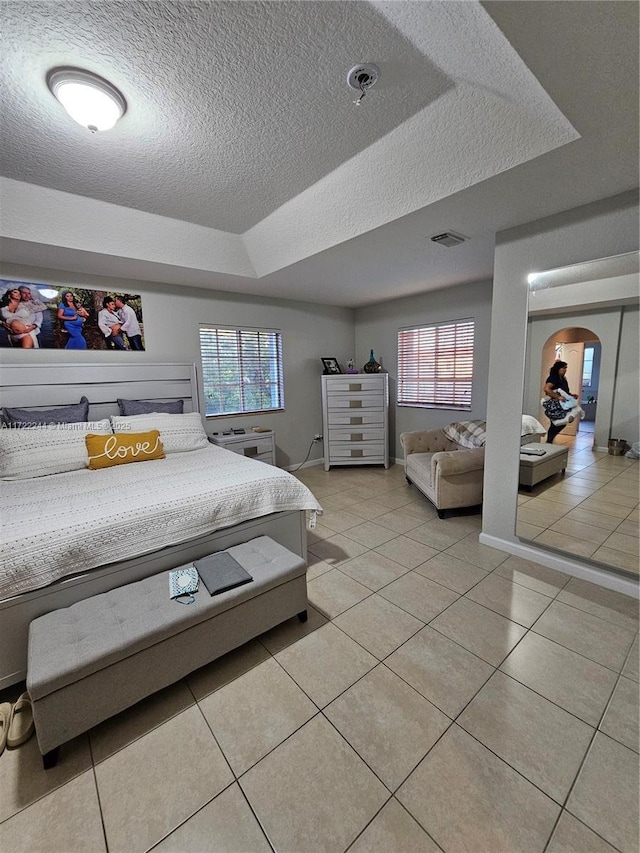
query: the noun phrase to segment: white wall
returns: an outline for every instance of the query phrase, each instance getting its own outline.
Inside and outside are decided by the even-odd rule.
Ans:
[[[554,567],[628,592],[637,591],[637,583],[618,580],[606,572],[569,558],[551,556],[549,552],[532,545],[522,546],[515,535],[519,458],[520,408],[525,368],[527,317],[528,274],[539,269],[549,269],[638,250],[638,192],[630,192],[497,234],[494,274],[492,325],[494,332],[491,343],[487,422],[488,428],[485,469],[483,525],[481,541]]]
[[[358,309],[355,314],[356,366],[360,368],[369,359],[370,348],[374,350],[377,359],[389,375],[390,411],[390,454],[400,461],[404,456],[398,439],[402,432],[417,429],[429,429],[443,426],[453,421],[481,419],[486,418],[489,351],[490,338],[492,285],[490,281],[482,281],[382,303]],[[397,331],[403,327],[432,324],[473,317],[475,322],[474,355],[474,375],[471,411],[456,411],[440,409],[397,407]]]
[[[623,438],[630,444],[640,441],[638,364],[640,364],[640,310],[627,308],[623,311],[621,330],[621,338],[618,363],[618,372],[614,400],[614,410],[612,422],[612,438]],[[601,376],[600,389],[603,381]]]
[[[303,461],[316,432],[322,432],[321,393],[322,356],[333,356],[343,363],[354,353],[354,310],[299,302],[272,300],[191,288],[174,288],[163,284],[80,275],[74,273],[6,265],[0,269],[0,277],[37,282],[50,282],[56,285],[87,286],[99,289],[142,294],[146,348],[146,353],[99,351],[76,352],[48,349],[25,351],[14,349],[0,349],[0,357],[3,363],[70,363],[72,359],[84,363],[132,363],[195,362],[200,375],[198,323],[213,323],[281,329],[283,337],[283,348],[286,410],[280,413],[207,419],[207,431],[211,433],[227,425],[244,428],[258,423],[276,430],[277,462],[282,467],[291,467]],[[322,457],[322,443],[311,448],[310,460]]]

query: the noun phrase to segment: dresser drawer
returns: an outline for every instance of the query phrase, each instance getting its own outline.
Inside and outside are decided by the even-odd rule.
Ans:
[[[370,443],[346,443],[331,444],[329,452],[330,461],[342,461],[362,459],[372,461],[379,461],[384,460],[384,442]]]
[[[327,418],[330,429],[337,426],[362,426],[366,427],[375,426],[384,427],[385,421],[385,414],[382,409],[376,410],[371,410],[367,409],[360,412],[352,412],[341,410],[328,411]]]
[[[232,449],[234,452],[241,453],[248,456],[255,456],[260,452],[271,448],[271,439],[259,438],[253,435],[239,440],[237,439],[227,444],[228,449]]]
[[[327,389],[330,394],[337,392],[358,392],[371,390],[377,393],[381,393],[380,377],[374,376],[359,375],[352,378],[345,377],[339,378],[333,378],[327,384]]]
[[[253,433],[229,435],[214,435],[209,438],[210,442],[232,452],[270,464],[275,465],[274,440],[274,435],[272,431],[267,433]]]
[[[351,393],[343,395],[336,395],[332,394],[328,395],[327,405],[329,411],[334,410],[372,408],[383,409],[383,401],[379,392],[362,392],[360,393]]]
[[[252,451],[252,448],[245,448],[244,455],[253,459],[264,462],[268,464],[275,465],[275,464],[271,450],[264,452],[259,452],[255,455]]]
[[[384,429],[375,427],[371,428],[351,427],[353,428],[331,428],[329,432],[329,439],[333,448],[334,442],[367,442],[376,441],[379,443],[384,443]]]

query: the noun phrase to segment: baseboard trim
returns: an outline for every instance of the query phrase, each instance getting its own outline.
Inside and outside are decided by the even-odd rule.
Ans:
[[[324,457],[317,459],[310,460],[301,464],[299,463],[284,467],[283,471],[284,470],[291,472],[295,470],[299,470],[324,464]]]
[[[608,572],[604,569],[600,569],[548,552],[544,551],[522,542],[514,542],[487,534],[483,533],[479,535],[480,543],[499,550],[504,551],[587,581],[634,598],[640,598],[640,586],[638,581],[621,577]]]

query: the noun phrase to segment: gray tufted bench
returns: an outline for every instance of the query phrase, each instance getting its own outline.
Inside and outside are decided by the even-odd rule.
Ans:
[[[46,614],[31,622],[29,630],[27,689],[32,700],[37,739],[45,768],[55,766],[59,746],[88,729],[293,616],[306,620],[307,597],[305,561],[265,536],[226,550],[254,577],[253,582],[211,597],[201,582],[194,604],[186,606],[170,599],[167,571]]]
[[[564,475],[568,462],[568,447],[564,445],[540,444],[534,443],[526,445],[521,448],[519,475],[519,484],[531,491],[533,487],[543,480],[560,472]]]

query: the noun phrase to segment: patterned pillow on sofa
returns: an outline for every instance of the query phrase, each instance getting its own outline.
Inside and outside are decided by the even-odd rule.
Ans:
[[[442,429],[446,437],[464,447],[473,449],[484,446],[486,442],[486,421],[464,421],[451,423]]]

